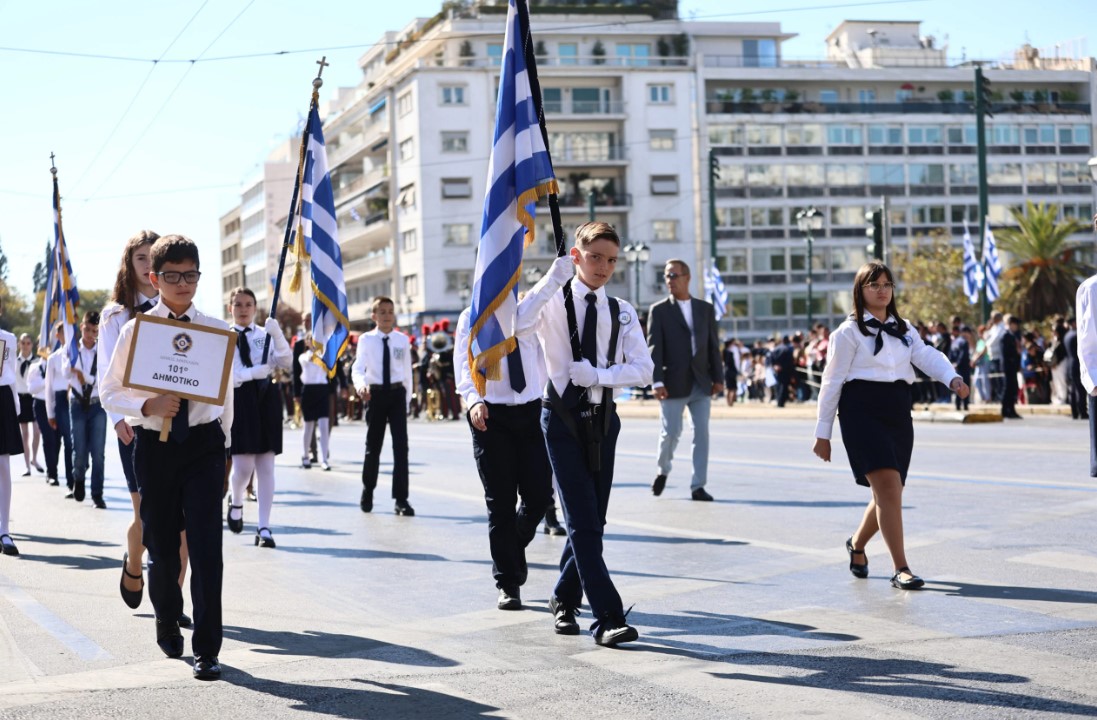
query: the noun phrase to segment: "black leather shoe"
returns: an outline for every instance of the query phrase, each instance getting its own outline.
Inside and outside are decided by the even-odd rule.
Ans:
[[[243,506],[237,506],[229,504],[228,508],[229,508],[226,514],[226,520],[229,530],[235,534],[238,534],[242,532],[244,526],[243,519]],[[233,519],[232,514],[233,510],[240,510],[240,519]]]
[[[128,573],[128,551],[124,555],[122,571],[123,575],[120,581],[120,591],[122,598],[127,606],[132,609],[136,609],[140,606],[143,596],[144,583],[142,574],[135,575]],[[141,587],[137,590],[130,590],[125,587],[125,578],[141,580]]]
[[[555,507],[549,507],[546,511],[544,519],[544,533],[555,536],[562,536],[566,535],[566,530],[559,522],[557,516]]]
[[[693,490],[691,496],[693,501],[713,501],[714,499],[703,487]]]
[[[59,486],[59,482],[57,478],[48,478],[47,480],[47,484],[51,486]]]
[[[85,484],[83,480],[79,480],[75,482],[72,493],[72,498],[78,502],[82,502],[85,498]]]
[[[609,647],[613,647],[623,643],[634,641],[638,639],[638,631],[633,627],[625,624],[618,627],[611,628],[607,628],[595,635],[595,642],[599,645]]]
[[[667,479],[667,476],[663,474],[658,474],[654,480],[652,486],[652,491],[653,495],[658,496],[662,493],[665,487]]]
[[[497,604],[497,608],[501,610],[520,610],[522,606],[520,595],[520,591],[518,587],[500,587]]]
[[[406,500],[396,500],[394,511],[398,516],[405,516],[410,517],[415,515],[415,511]]]
[[[0,536],[0,554],[16,557],[20,554],[10,535],[6,534]]]
[[[256,533],[254,543],[256,546],[266,548],[275,548],[276,544],[270,532],[269,528],[259,528]],[[266,535],[262,535],[264,530],[266,531]]]
[[[101,496],[94,496],[92,499],[94,506],[98,509],[106,509],[107,507],[105,502]]]
[[[193,625],[192,620],[186,613],[181,613],[178,622],[179,627],[184,628],[189,628]]]
[[[196,679],[203,680],[216,680],[221,678],[221,668],[217,657],[199,656],[195,658],[193,669],[193,675]]]
[[[578,608],[571,608],[564,605],[554,597],[551,597],[549,601],[549,608],[554,616],[554,630],[556,634],[565,635],[579,635],[580,629],[575,617],[579,614]]]
[[[183,638],[179,630],[179,625],[178,621],[164,622],[156,619],[157,644],[167,657],[172,658],[177,658],[182,656],[184,648],[184,643]]]
[[[903,567],[898,569],[896,573],[890,579],[892,586],[898,589],[909,590],[915,590],[923,587],[925,583],[923,579],[913,574],[908,567]],[[900,577],[905,573],[910,576],[910,579],[905,580]]]
[[[363,490],[360,501],[360,507],[363,512],[368,513],[372,511],[373,505],[373,501],[372,492],[368,490]]]
[[[852,536],[846,542],[845,546],[850,558],[849,570],[856,578],[867,578],[869,574],[867,558],[863,550],[856,550],[852,543]],[[865,563],[856,563],[854,560],[854,555],[861,555],[865,557]]]
[[[74,491],[70,490],[65,496],[65,499],[74,499]]]

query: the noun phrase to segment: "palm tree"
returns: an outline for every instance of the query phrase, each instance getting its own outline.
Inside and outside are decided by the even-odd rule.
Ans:
[[[1078,246],[1068,244],[1069,236],[1087,229],[1087,225],[1074,218],[1057,221],[1059,206],[1052,204],[1036,204],[1026,201],[1026,213],[1017,208],[1010,210],[1018,227],[1003,229],[997,233],[999,246],[1011,255],[1014,262],[1004,273],[1002,303],[1010,312],[1030,321],[1038,321],[1056,313],[1067,312],[1073,305],[1076,292],[1081,281],[1089,274],[1091,269],[1077,259]]]

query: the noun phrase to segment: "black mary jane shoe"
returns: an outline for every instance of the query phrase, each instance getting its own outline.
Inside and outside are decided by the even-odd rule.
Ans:
[[[269,528],[259,528],[256,533],[254,543],[257,547],[271,548],[275,548],[276,544],[270,532]],[[266,535],[262,534],[265,529]]]
[[[868,577],[869,573],[867,560],[867,556],[865,556],[866,563],[856,563],[853,556],[856,554],[866,555],[863,550],[856,550],[853,545],[852,537],[846,540],[845,546],[850,558],[849,570],[855,577],[863,579]]]
[[[13,540],[10,535],[6,534],[0,536],[0,554],[11,556],[19,556],[19,552]]]
[[[226,515],[226,520],[229,530],[235,534],[238,534],[242,532],[244,525],[242,514],[243,506],[230,505]],[[241,515],[239,519],[232,519],[232,510],[240,510]]]
[[[127,606],[132,609],[137,609],[141,604],[143,596],[144,582],[142,574],[133,575],[128,572],[128,551],[124,555],[122,570],[123,575],[119,587],[122,598]],[[125,587],[125,580],[127,578],[141,580],[141,585],[139,589],[135,590],[130,590]]]
[[[891,585],[897,589],[908,590],[914,590],[922,588],[925,584],[923,579],[913,574],[909,567],[904,566],[898,569],[895,574],[890,579]],[[903,580],[900,576],[904,573],[910,575],[910,580]]]

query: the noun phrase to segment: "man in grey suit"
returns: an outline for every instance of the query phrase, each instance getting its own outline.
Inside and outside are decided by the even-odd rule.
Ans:
[[[648,327],[648,341],[654,363],[653,391],[660,404],[662,425],[658,457],[658,473],[652,485],[652,493],[657,496],[662,493],[671,469],[672,457],[681,433],[684,410],[688,407],[693,425],[693,475],[691,481],[692,500],[712,501],[713,497],[705,490],[708,460],[708,428],[712,397],[723,391],[723,368],[714,308],[711,303],[690,297],[690,269],[683,260],[667,260],[664,277],[671,296],[652,305],[649,312]]]

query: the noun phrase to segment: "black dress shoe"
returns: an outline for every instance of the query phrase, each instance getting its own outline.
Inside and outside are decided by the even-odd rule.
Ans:
[[[714,499],[703,487],[693,490],[691,496],[693,501],[713,501]]]
[[[238,534],[242,532],[244,525],[242,515],[243,506],[236,506],[230,504],[226,516],[227,525],[230,531],[236,534]],[[232,510],[240,510],[240,519],[233,519],[232,514]]]
[[[74,496],[74,492],[75,491],[71,490],[65,495],[65,499],[75,499]]]
[[[172,658],[177,658],[182,656],[184,648],[184,643],[183,638],[179,630],[179,625],[178,621],[173,621],[167,622],[156,619],[157,644],[167,657]]]
[[[72,498],[78,502],[82,502],[85,498],[85,484],[83,480],[80,480],[75,482],[72,493]]]
[[[31,476],[31,472],[28,468],[22,475],[22,477],[27,477]]]
[[[623,643],[634,641],[638,639],[638,633],[636,629],[626,624],[617,627],[607,628],[601,631],[595,635],[595,642],[599,645],[609,647],[613,647]]]
[[[136,609],[140,606],[143,596],[144,583],[142,574],[135,575],[128,573],[128,551],[124,555],[122,571],[123,575],[120,581],[120,593],[125,603],[129,608]],[[142,580],[141,587],[137,590],[130,590],[125,587],[125,578]]]
[[[51,486],[59,486],[59,482],[57,478],[48,478],[47,480],[47,484]]]
[[[549,601],[549,608],[554,616],[554,630],[556,634],[565,635],[578,635],[580,632],[580,628],[576,620],[579,610],[564,605],[554,597],[551,597]]]
[[[196,679],[203,680],[216,680],[221,678],[221,668],[217,657],[199,656],[195,658],[193,669],[193,675]]]
[[[373,505],[373,499],[372,492],[368,490],[363,490],[360,501],[360,507],[363,512],[368,513],[372,511]]]
[[[269,528],[259,528],[256,533],[254,543],[257,546],[265,548],[275,548],[276,544],[270,532]],[[264,536],[263,531],[267,531]]]
[[[20,554],[10,535],[6,534],[0,536],[0,554],[16,557]]]
[[[908,567],[903,567],[898,569],[896,573],[890,579],[892,586],[898,589],[909,590],[921,589],[925,583],[923,579],[913,574]],[[910,579],[905,580],[900,577],[904,573],[910,576]]]
[[[845,546],[850,558],[849,570],[855,577],[863,579],[868,577],[869,573],[867,559],[867,555],[864,563],[856,563],[854,560],[854,554],[865,555],[863,550],[856,550],[853,545],[851,536],[846,542]]]
[[[566,530],[559,522],[557,516],[555,507],[549,507],[546,511],[544,521],[544,533],[556,536],[562,536],[566,535]]]
[[[661,495],[666,485],[667,477],[665,474],[658,474],[654,480],[652,486],[652,491],[653,495],[657,496]]]
[[[181,613],[179,617],[178,623],[179,627],[184,628],[190,628],[193,624],[190,616],[185,613]]]
[[[522,606],[520,595],[520,591],[518,587],[500,587],[497,604],[497,608],[501,610],[520,610]]]
[[[93,496],[92,501],[94,506],[98,509],[106,509],[107,507],[105,502],[101,496]]]
[[[394,512],[399,516],[405,516],[410,517],[415,515],[415,511],[406,500],[397,500],[395,503]]]

